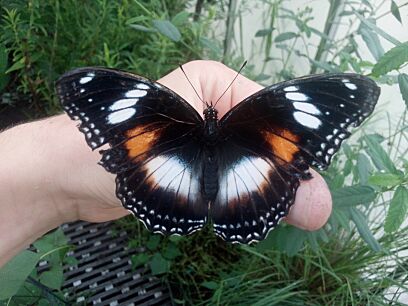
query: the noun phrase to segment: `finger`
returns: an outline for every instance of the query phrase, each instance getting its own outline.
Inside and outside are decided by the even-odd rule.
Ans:
[[[241,75],[239,75],[228,90],[227,89],[230,84],[236,76],[237,72],[233,70],[221,63],[213,61],[200,61],[189,62],[183,65],[183,68],[199,96],[194,91],[194,90],[180,69],[177,69],[165,76],[161,78],[158,82],[170,88],[191,104],[201,114],[204,109],[204,105],[200,98],[207,103],[216,103],[219,98],[217,109],[221,118],[227,111],[250,95],[262,89],[263,87]]]
[[[286,222],[300,228],[311,231],[316,230],[324,226],[330,216],[332,208],[332,201],[330,192],[324,179],[315,171],[311,169],[313,179],[305,181],[302,181],[297,191],[295,202],[286,219]]]

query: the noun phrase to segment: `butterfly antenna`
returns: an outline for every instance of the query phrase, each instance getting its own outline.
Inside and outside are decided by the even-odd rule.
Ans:
[[[191,86],[201,102],[208,107],[208,103],[204,102],[202,98],[200,96],[190,80],[184,70],[182,66],[183,65],[179,65],[180,68],[183,73]]]
[[[229,89],[232,85],[233,83],[236,79],[244,67],[246,66],[247,62],[246,60],[242,65],[241,67],[234,78],[229,85],[221,95],[215,103],[214,106],[215,107],[220,100]]]

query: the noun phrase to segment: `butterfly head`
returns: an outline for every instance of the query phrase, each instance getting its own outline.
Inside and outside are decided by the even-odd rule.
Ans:
[[[205,120],[217,120],[218,118],[218,111],[213,107],[215,106],[209,105],[203,112]]]

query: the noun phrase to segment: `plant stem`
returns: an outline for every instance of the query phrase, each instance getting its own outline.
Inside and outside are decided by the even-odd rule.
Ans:
[[[340,18],[338,13],[343,10],[344,5],[345,1],[343,0],[331,0],[328,14],[326,20],[323,33],[327,35],[328,37],[333,38],[335,36]],[[327,40],[325,37],[321,37],[321,38],[314,60],[317,61],[325,60],[325,57],[327,57],[327,50],[326,46],[327,44]],[[317,66],[313,64],[309,74],[315,74],[317,70]]]

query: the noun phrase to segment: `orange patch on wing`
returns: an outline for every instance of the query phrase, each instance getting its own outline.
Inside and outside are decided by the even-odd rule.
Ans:
[[[270,132],[266,132],[264,133],[266,141],[269,143],[272,148],[274,153],[280,158],[287,162],[291,162],[294,156],[299,150],[297,146],[293,142],[297,142],[299,139],[299,137],[287,130],[282,130],[280,135]]]
[[[131,158],[136,158],[142,155],[148,151],[152,147],[156,140],[157,135],[159,134],[159,130],[156,129],[151,131],[146,131],[146,127],[137,127],[126,132],[126,135],[129,139],[124,144],[128,151],[128,156]]]

